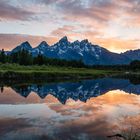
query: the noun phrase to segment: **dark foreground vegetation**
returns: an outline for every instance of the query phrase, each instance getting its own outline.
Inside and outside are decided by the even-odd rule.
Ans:
[[[0,79],[10,79],[21,80],[26,79],[30,80],[41,79],[50,79],[54,80],[59,79],[74,79],[89,78],[102,77],[110,75],[114,71],[104,70],[99,70],[84,68],[65,67],[53,66],[48,66],[44,65],[40,66],[35,65],[29,66],[24,66],[17,64],[1,64],[0,67]]]
[[[0,53],[0,79],[4,79],[4,80],[8,79],[17,80],[23,80],[48,79],[73,79],[88,78],[103,77],[107,76],[120,75],[125,73],[140,74],[140,61],[137,60],[130,63],[130,65],[122,65],[104,66],[100,65],[96,66],[87,66],[81,61],[74,61],[76,60],[71,61],[56,59],[49,58],[45,57],[40,54],[37,56],[33,57],[28,51],[24,50],[15,53],[9,54],[7,55],[3,49]]]
[[[131,71],[140,72],[140,61],[139,60],[135,60],[133,61],[128,65],[96,65],[92,66],[92,68],[97,69],[112,70],[127,71]]]

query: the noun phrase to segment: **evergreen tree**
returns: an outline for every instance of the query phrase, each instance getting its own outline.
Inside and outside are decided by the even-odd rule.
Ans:
[[[5,63],[6,61],[6,57],[4,49],[2,49],[0,53],[0,61],[1,63]]]
[[[22,65],[31,65],[32,63],[32,57],[30,53],[26,50],[22,49],[24,50],[20,51],[18,55],[20,56],[18,56],[19,58],[19,64]]]
[[[130,63],[130,68],[136,70],[136,69],[140,69],[140,61],[139,60],[135,60]]]
[[[34,64],[41,65],[45,64],[45,58],[40,52],[37,57],[34,58]]]
[[[13,63],[17,63],[21,65],[32,65],[33,59],[32,55],[27,51],[23,49],[24,50],[18,51],[20,52],[12,53],[10,56],[12,64]]]
[[[10,59],[12,63],[19,63],[19,52],[17,53],[13,53],[10,55]]]

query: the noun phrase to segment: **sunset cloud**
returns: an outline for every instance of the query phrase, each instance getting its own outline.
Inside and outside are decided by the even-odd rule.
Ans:
[[[6,0],[1,0],[0,3],[0,20],[28,20],[30,19],[33,14],[34,16],[34,13],[30,11],[31,12],[21,9],[23,8],[16,7],[12,5]]]
[[[0,49],[10,50],[12,48],[16,47],[16,46],[21,44],[23,42],[27,41],[34,47],[35,47],[41,43],[42,41],[46,41],[47,43],[51,45],[52,44],[57,41],[59,40],[55,37],[54,39],[54,37],[50,37],[49,35],[49,37],[37,36],[26,35],[14,34],[0,34],[0,43],[1,41],[0,45]]]
[[[57,40],[64,36],[68,36],[70,41],[88,39],[92,42],[104,47],[112,51],[119,52],[125,51],[129,49],[133,49],[140,48],[140,43],[139,39],[140,33],[140,0],[120,0],[116,1],[112,0],[66,0],[30,0],[26,1],[20,0],[16,0],[12,1],[8,0],[0,0],[0,26],[1,34],[7,34],[13,36],[9,34],[28,34],[31,36],[25,37],[18,35],[18,37],[21,36],[27,40],[31,40],[35,38],[33,42],[37,42],[41,39],[36,39],[41,36],[43,40],[46,40],[46,36],[48,38],[47,42],[54,43],[54,40]],[[8,49],[13,47],[17,44],[11,44],[11,46],[9,42]],[[0,40],[2,40],[2,36],[0,36]]]

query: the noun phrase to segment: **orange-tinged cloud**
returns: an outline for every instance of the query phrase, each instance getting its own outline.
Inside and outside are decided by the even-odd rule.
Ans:
[[[139,39],[140,31],[140,0],[120,0],[116,1],[112,0],[101,1],[97,0],[87,0],[86,2],[83,0],[76,1],[78,0],[37,0],[25,2],[25,6],[18,6],[18,1],[16,6],[14,2],[6,1],[2,0],[0,3],[0,21],[2,21],[2,26],[0,28],[2,28],[3,32],[14,32],[14,31],[9,28],[15,20],[20,20],[20,22],[16,22],[13,26],[15,29],[15,33],[17,32],[22,34],[27,32],[37,36],[10,35],[0,34],[0,42],[1,40],[0,49],[4,48],[7,50],[13,48],[22,42],[28,40],[34,47],[37,45],[43,40],[46,40],[49,44],[53,44],[59,39],[64,36],[68,36],[69,40],[72,41],[76,40],[89,39],[93,44],[97,44],[106,48],[114,52],[122,52],[131,49],[136,49],[140,48],[140,43]],[[4,20],[10,21],[9,24],[3,24],[7,21]],[[35,26],[36,31],[32,27],[33,23]],[[26,30],[29,28],[31,33]],[[43,35],[39,38],[38,34]],[[19,4],[23,4],[21,0]],[[19,24],[23,24],[23,26],[19,26]],[[47,34],[48,37],[43,37]],[[23,27],[24,32],[22,31],[22,27]],[[29,23],[28,25],[27,20]],[[37,24],[34,23],[37,22]]]
[[[52,44],[57,41],[59,40],[55,37],[51,37],[35,36],[27,35],[11,34],[0,34],[0,43],[1,41],[0,45],[0,49],[2,49],[2,48],[6,50],[10,50],[14,48],[23,42],[27,41],[34,47],[35,47],[41,43],[42,41],[46,41],[48,44]]]
[[[96,44],[109,50],[113,52],[119,52],[117,53],[123,52],[129,50],[139,49],[140,47],[140,40],[136,39],[122,39],[118,37],[119,38],[115,37],[114,38],[110,37],[110,38],[105,37],[104,32],[93,30],[94,31],[90,30],[81,32],[83,33],[77,32],[76,33],[74,26],[72,29],[72,26],[68,27],[70,26],[65,26],[63,27],[56,29],[58,30],[53,31],[51,35],[58,37],[62,37],[66,35],[67,35],[70,41],[80,40],[87,39],[94,44]]]

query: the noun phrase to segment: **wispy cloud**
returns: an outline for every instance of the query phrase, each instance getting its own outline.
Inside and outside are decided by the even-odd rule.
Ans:
[[[34,14],[33,12],[25,10],[19,7],[16,7],[10,4],[10,2],[6,0],[1,0],[0,3],[0,18],[1,22],[3,20],[29,20]]]
[[[118,1],[112,0],[30,0],[26,1],[20,0],[12,0],[14,1],[6,0],[0,0],[0,29],[2,29],[2,33],[14,33],[13,29],[9,28],[11,24],[15,30],[15,33],[26,34],[30,34],[38,36],[38,35],[47,36],[53,36],[53,40],[57,40],[62,37],[66,35],[71,41],[79,39],[80,40],[87,38],[92,42],[103,46],[111,50],[118,52],[124,51],[128,49],[134,49],[139,47],[140,43],[138,40],[140,35],[140,0],[116,0]],[[22,23],[24,27],[18,25]],[[48,40],[53,44],[53,41]],[[28,41],[31,37],[27,38]],[[21,22],[16,22],[18,20]]]

